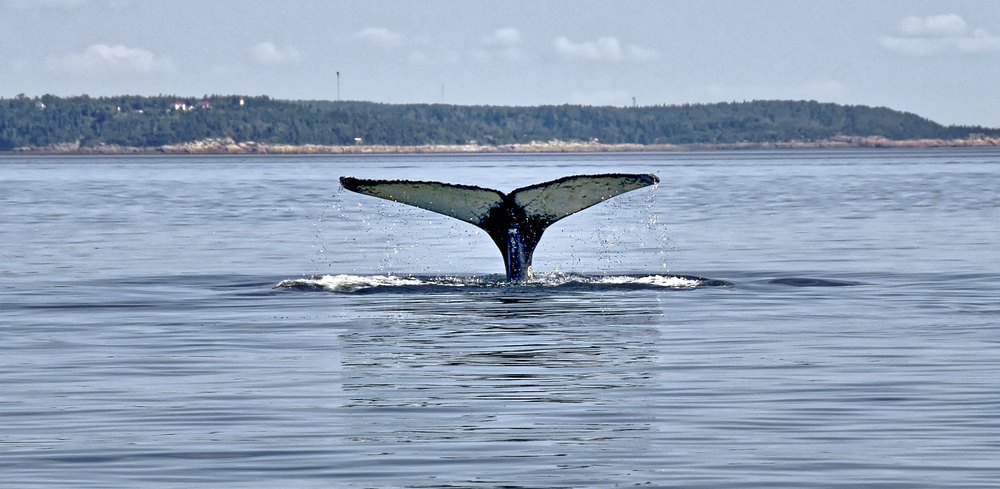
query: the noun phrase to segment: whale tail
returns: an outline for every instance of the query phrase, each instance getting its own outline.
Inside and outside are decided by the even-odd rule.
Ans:
[[[472,186],[432,182],[393,180],[370,180],[347,177],[340,177],[341,185],[348,190],[425,209],[464,221],[483,229],[492,238],[504,257],[507,278],[511,281],[523,281],[531,278],[531,262],[533,253],[545,229],[556,221],[621,194],[658,183],[659,179],[654,174],[603,174],[570,176],[517,189],[508,194],[495,190]]]

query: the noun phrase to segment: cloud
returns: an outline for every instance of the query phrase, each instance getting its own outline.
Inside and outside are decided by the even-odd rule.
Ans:
[[[473,49],[472,54],[473,58],[484,63],[493,63],[497,58],[509,61],[524,61],[527,57],[524,51],[521,47],[522,42],[520,33],[518,29],[510,27],[495,30],[492,34],[483,38],[481,43],[485,46],[481,49]]]
[[[955,36],[964,34],[967,27],[966,23],[958,14],[949,14],[945,15],[930,16],[923,18],[913,16],[905,19],[902,23],[902,29],[904,33],[911,35]]]
[[[104,44],[95,44],[88,47],[81,53],[49,58],[48,65],[50,69],[58,71],[65,71],[92,76],[107,76],[125,74],[143,74],[175,71],[176,67],[170,58],[155,55],[150,51],[141,49],[129,48],[123,45],[111,46]]]
[[[886,49],[912,55],[921,56],[950,52],[968,53],[990,51],[1000,51],[1000,37],[993,36],[981,28],[974,29],[970,34],[966,21],[956,14],[947,14],[925,17],[908,17],[901,22],[901,29],[905,36],[882,38],[881,43]]]
[[[633,45],[628,45],[625,49],[626,56],[631,59],[638,60],[655,60],[659,58],[658,53],[654,50]]]
[[[484,42],[489,45],[508,46],[513,46],[521,44],[521,37],[518,29],[511,27],[496,29],[493,34],[485,39]]]
[[[611,36],[599,38],[595,41],[590,41],[575,43],[564,36],[556,39],[554,45],[558,53],[568,58],[597,60],[618,62],[624,59],[633,60],[653,60],[658,58],[658,54],[654,50],[633,45],[628,45],[623,48],[619,40]]]
[[[301,59],[301,54],[295,49],[291,47],[280,49],[270,42],[260,42],[254,46],[252,50],[254,58],[259,64],[284,65],[298,63]]]
[[[570,103],[577,105],[602,106],[622,106],[631,104],[631,99],[628,92],[619,90],[598,90],[589,92],[575,91],[570,97]]]
[[[389,30],[384,28],[370,27],[359,32],[356,37],[365,41],[373,43],[385,48],[392,48],[400,45],[403,37],[398,33]]]
[[[582,58],[598,60],[611,60],[616,61],[620,60],[622,55],[620,43],[615,37],[607,37],[601,38],[594,42],[573,43],[567,37],[558,37],[555,42],[555,46],[558,53],[567,57],[576,58]]]

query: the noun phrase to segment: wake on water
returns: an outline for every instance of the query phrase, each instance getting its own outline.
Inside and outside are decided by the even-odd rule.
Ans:
[[[655,275],[604,275],[596,276],[555,272],[535,274],[534,278],[525,282],[510,282],[502,275],[451,277],[376,275],[326,275],[307,278],[283,280],[274,287],[279,288],[318,290],[345,293],[370,292],[426,292],[489,289],[543,290],[547,289],[615,290],[654,289],[690,289],[707,286],[731,286],[728,282],[691,276]]]

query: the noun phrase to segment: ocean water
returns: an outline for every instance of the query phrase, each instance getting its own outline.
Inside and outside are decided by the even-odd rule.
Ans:
[[[175,487],[534,488],[571,487],[994,488],[1000,484],[1000,153],[992,149],[485,155],[0,157],[0,487]],[[340,190],[339,176],[436,180],[508,190],[569,175],[607,172],[656,173],[662,181],[567,218],[548,229],[535,255],[536,282],[517,286],[502,283],[503,261],[489,238],[472,226],[428,212]]]

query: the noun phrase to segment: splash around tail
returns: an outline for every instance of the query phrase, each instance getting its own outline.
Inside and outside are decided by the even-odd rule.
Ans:
[[[533,279],[519,282],[510,282],[500,275],[453,277],[374,275],[365,276],[348,274],[316,276],[305,278],[282,280],[275,288],[324,291],[343,293],[442,293],[499,291],[510,292],[524,292],[578,290],[598,291],[629,290],[693,289],[703,287],[732,286],[727,282],[694,276],[676,275],[608,275],[592,276],[573,273],[535,273]]]

